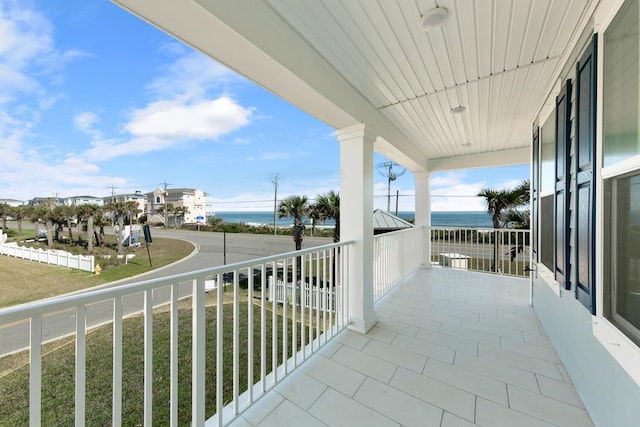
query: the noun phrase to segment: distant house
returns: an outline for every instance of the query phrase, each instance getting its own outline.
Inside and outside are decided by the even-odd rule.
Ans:
[[[139,218],[147,211],[147,196],[140,191],[136,191],[135,193],[113,194],[115,195],[104,197],[102,199],[104,205],[114,202],[128,202],[132,201],[137,203],[137,208],[139,212],[137,213],[136,217]]]
[[[6,204],[12,207],[15,207],[20,206],[25,204],[25,202],[20,200],[12,199],[0,199],[0,204]]]
[[[414,225],[386,211],[380,209],[376,209],[373,214],[374,216],[373,221],[374,231],[374,235],[410,228],[414,228]]]
[[[64,204],[68,206],[78,206],[87,204],[91,204],[101,206],[104,204],[103,199],[99,197],[89,196],[75,196],[69,197],[64,199]]]
[[[164,189],[158,188],[153,192],[147,193],[147,212],[150,222],[154,216],[160,221],[164,222],[164,208],[165,204],[170,205],[174,208],[186,207],[187,210],[183,218],[179,219],[183,223],[193,223],[197,222],[199,217],[206,218],[206,195],[202,190],[187,188],[166,189],[166,194]],[[167,223],[175,223],[175,217],[170,214]]]
[[[64,199],[55,197],[36,197],[28,201],[28,205],[33,206],[48,205],[52,204],[54,206],[60,206],[64,205]]]

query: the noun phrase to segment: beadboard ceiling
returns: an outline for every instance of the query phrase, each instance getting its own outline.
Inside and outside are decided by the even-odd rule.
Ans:
[[[372,126],[380,136],[379,151],[400,161],[415,171],[434,160],[466,156],[504,157],[504,163],[522,161],[524,150],[530,144],[532,123],[554,84],[572,42],[584,28],[593,0],[235,0],[231,2],[215,0],[114,0],[119,4],[182,40],[225,64],[336,128],[362,122]],[[448,9],[448,16],[441,27],[426,31],[422,29],[422,14],[436,7]],[[465,110],[455,113],[452,109],[460,106]]]

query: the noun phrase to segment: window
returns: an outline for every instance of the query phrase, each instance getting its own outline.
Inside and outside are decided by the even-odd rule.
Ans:
[[[604,41],[604,87],[603,91],[604,115],[603,125],[604,129],[605,141],[603,148],[603,167],[609,166],[640,153],[640,142],[638,137],[639,99],[639,65],[638,20],[639,12],[638,1],[627,1],[621,9],[606,31]]]
[[[160,196],[157,196],[156,198],[156,202],[157,204],[161,203],[161,199]]]
[[[640,345],[640,158],[640,146],[638,130],[640,66],[638,23],[639,10],[637,1],[627,1],[604,33],[603,151],[604,201],[604,304],[603,311],[605,316],[633,341]],[[625,161],[624,168],[619,165],[620,161]]]
[[[607,217],[606,227],[613,231],[608,236],[607,251],[610,255],[610,259],[606,262],[607,268],[605,272],[608,277],[610,286],[605,294],[605,315],[639,345],[640,343],[640,196],[640,172],[611,179],[606,181],[606,187],[607,199],[604,205],[610,207]]]

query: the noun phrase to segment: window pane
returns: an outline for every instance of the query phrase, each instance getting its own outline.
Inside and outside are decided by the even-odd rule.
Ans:
[[[604,40],[604,119],[603,124],[604,130],[603,163],[605,167],[640,153],[640,146],[638,135],[639,110],[638,106],[639,74],[639,51],[638,34],[639,20],[638,1],[627,1],[605,33]]]
[[[640,341],[640,250],[640,187],[640,174],[636,173],[635,175],[613,179],[612,183],[606,186],[613,191],[609,200],[613,202],[611,208],[611,220],[607,223],[614,226],[614,230],[611,234],[611,256],[609,272],[612,287],[610,299],[612,306],[610,311],[616,324],[628,333],[631,338]]]
[[[553,209],[554,205],[554,196],[552,194],[541,198],[540,209],[540,260],[550,271],[554,272],[554,258],[553,217],[554,213]]]
[[[555,159],[555,118],[553,114],[551,114],[542,127],[541,134],[540,171],[540,193],[543,194],[549,193],[554,191]]]

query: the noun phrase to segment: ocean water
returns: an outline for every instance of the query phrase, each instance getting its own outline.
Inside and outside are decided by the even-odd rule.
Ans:
[[[474,211],[470,212],[432,212],[431,217],[432,226],[480,227],[483,228],[492,228],[492,223],[491,216],[487,213],[483,211]],[[244,212],[216,212],[215,216],[222,218],[225,223],[240,223],[254,225],[272,225],[274,219],[273,212],[246,211]],[[278,226],[283,227],[290,226],[293,222],[293,218],[277,218],[276,222]],[[398,216],[406,220],[411,220],[415,218],[415,213],[412,211],[399,211]],[[328,220],[321,225],[332,226],[336,223],[332,220]]]

